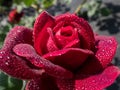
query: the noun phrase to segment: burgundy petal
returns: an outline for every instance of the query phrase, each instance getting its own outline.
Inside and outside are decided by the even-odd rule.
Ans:
[[[66,79],[68,80],[64,79],[56,79],[56,82],[60,90],[102,90],[111,85],[120,74],[120,70],[116,67],[114,66],[110,66],[108,67],[102,72],[95,75],[89,75],[91,76],[87,75],[80,75],[82,74],[77,75],[75,79]]]
[[[56,83],[59,89],[60,90],[78,90],[76,89],[75,88],[75,80],[73,79],[56,79]],[[80,90],[82,89],[77,89]]]
[[[102,36],[96,36],[96,49],[97,47],[96,55],[95,55],[103,67],[106,67],[109,63],[110,65],[110,63],[114,56],[116,51],[117,46],[117,42],[115,38],[114,37]]]
[[[59,90],[56,84],[53,79],[54,78],[52,78],[48,76],[42,76],[41,78],[35,79],[32,80],[27,83],[26,88],[25,90]]]
[[[77,73],[80,73],[86,75],[92,75],[97,73],[103,70],[104,69],[98,59],[94,56],[89,56],[84,64],[82,64],[82,65],[79,69]]]
[[[8,52],[12,52],[12,49],[16,44],[21,43],[25,43],[33,45],[32,38],[32,30],[23,26],[17,26],[15,27],[10,31],[5,39],[4,45],[3,45],[2,49],[6,50]]]
[[[80,34],[81,32],[83,36],[84,34],[84,37],[83,38],[88,41],[85,42],[87,42],[89,46],[88,49],[94,49],[95,41],[93,32],[90,26],[87,21],[86,21],[82,18],[77,17],[75,14],[71,14],[67,13],[68,14],[63,14],[56,17],[56,23],[60,23],[58,22],[62,21],[66,23],[67,23],[71,24],[70,23],[76,28],[77,28],[81,29],[80,26],[81,28],[82,26],[82,30],[80,30]]]
[[[75,48],[66,48],[66,49],[55,51],[44,55],[43,57],[58,65],[63,66],[65,68],[70,69],[68,70],[73,70],[74,71],[76,69],[85,61],[88,56],[93,54],[93,52],[88,50],[86,50]]]
[[[0,53],[0,69],[10,75],[17,78],[24,79],[31,79],[35,78],[40,77],[41,73],[42,75],[42,70],[38,69],[40,70],[37,69],[33,69],[35,68],[32,69],[29,65],[30,64],[26,62],[25,59],[23,59],[13,54],[8,53],[10,52],[4,51],[1,50]]]
[[[37,54],[35,52],[34,48],[31,46],[27,44],[18,44],[20,45],[16,45],[14,48],[14,52],[18,55],[24,57],[26,57],[28,61],[29,61],[34,65],[39,68],[43,68],[46,72],[47,73],[50,75],[55,76],[53,77],[64,78],[72,78],[73,76],[72,72],[69,71],[59,66],[52,63],[48,60],[45,59],[41,57]]]
[[[33,31],[34,37],[34,46],[37,52],[41,55],[47,52],[46,48],[46,44],[49,37],[49,35],[47,31],[47,28],[52,27],[53,27],[53,26],[55,22],[54,23],[54,18],[51,16],[46,12],[42,12],[37,18],[34,25],[34,33]]]
[[[120,71],[117,67],[113,66],[108,66],[104,71],[95,75],[92,75],[88,76],[90,75],[86,76],[82,75],[78,75],[75,81],[75,89],[80,90],[102,90],[111,85],[120,74]]]
[[[0,69],[5,72],[12,76],[19,78],[25,79],[29,79],[37,77],[41,75],[41,71],[39,70],[35,70],[33,67],[32,69],[30,65],[29,67],[29,62],[25,62],[27,61],[23,58],[21,58],[15,55],[12,49],[13,49],[14,46],[19,43],[24,43],[31,44],[31,46],[33,42],[32,41],[32,30],[22,26],[17,26],[13,28],[8,34],[5,40],[3,48],[0,51]]]

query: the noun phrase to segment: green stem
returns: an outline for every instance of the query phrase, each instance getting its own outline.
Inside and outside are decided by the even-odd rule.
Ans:
[[[26,83],[27,82],[23,80],[23,85],[21,90],[25,90]]]
[[[81,4],[79,5],[75,11],[76,15],[78,13],[83,6],[87,1],[88,0],[83,0]]]

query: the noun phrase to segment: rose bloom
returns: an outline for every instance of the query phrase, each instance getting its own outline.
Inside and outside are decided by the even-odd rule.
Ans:
[[[23,12],[18,13],[17,10],[18,9],[13,9],[13,10],[9,12],[8,19],[9,22],[12,23],[18,23],[21,19],[23,15]]]
[[[109,36],[105,36],[94,34],[88,22],[83,19],[78,17],[74,14],[67,13],[53,17],[46,12],[44,10],[37,18],[34,24],[34,26],[33,30],[25,27],[23,26],[17,26],[12,29],[8,34],[6,38],[3,46],[1,50],[0,51],[0,69],[10,75],[17,78],[25,80],[29,80],[26,85],[26,90],[102,90],[112,84],[118,76],[119,76],[120,72],[119,68],[115,66],[111,63],[113,57],[116,51],[117,45],[117,43],[114,37]]]

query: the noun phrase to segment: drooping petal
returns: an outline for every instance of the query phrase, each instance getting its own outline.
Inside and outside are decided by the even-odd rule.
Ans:
[[[69,70],[73,71],[79,67],[80,67],[80,66],[86,59],[89,55],[93,55],[93,52],[89,50],[85,50],[76,48],[68,48],[64,49],[52,52],[44,55],[43,57],[49,60],[55,64],[62,66],[65,68],[67,68]]]
[[[35,78],[40,77],[41,73],[42,75],[42,70],[34,68],[31,67],[30,64],[25,61],[25,59],[19,57],[13,54],[8,53],[4,51],[0,51],[0,69],[10,75],[17,78],[24,79],[31,79]]]
[[[46,12],[42,12],[37,18],[34,25],[34,32],[33,33],[34,37],[33,35],[34,39],[34,46],[37,52],[41,55],[47,52],[46,48],[46,44],[49,37],[49,35],[47,31],[47,28],[52,27],[53,27],[53,26],[55,22],[53,21],[55,21],[53,17],[51,16]]]
[[[108,66],[103,72],[93,75],[84,76],[83,74],[83,76],[78,74],[77,78],[76,76],[75,85],[75,89],[78,90],[102,90],[111,85],[120,74],[120,69],[119,71],[118,67],[112,66]]]
[[[32,80],[27,83],[26,88],[25,90],[59,90],[56,84],[53,79],[54,78],[52,78],[48,76],[42,76],[41,78],[35,79]]]
[[[6,38],[3,46],[1,50],[0,51],[0,69],[10,75],[18,78],[25,79],[29,79],[37,77],[41,75],[41,71],[39,70],[35,70],[35,68],[32,68],[30,64],[28,63],[30,62],[26,62],[26,59],[19,57],[18,56],[14,54],[13,50],[12,50],[15,45],[19,43],[26,43],[31,45],[33,44],[32,39],[32,30],[28,28],[21,26],[17,26],[13,28],[8,34]]]
[[[18,44],[20,45],[16,45],[13,50],[14,50],[15,53],[20,56],[24,57],[34,65],[39,68],[43,68],[45,71],[47,73],[52,76],[59,78],[72,78],[73,77],[73,73],[61,67],[50,62],[50,61],[43,58],[38,55],[35,51],[33,47],[27,44]]]
[[[80,28],[81,26],[82,27],[82,29],[81,31],[80,29],[80,33],[84,33],[85,34],[83,38],[86,38],[84,39],[88,41],[85,42],[89,42],[88,45],[89,45],[88,49],[94,49],[95,41],[93,32],[90,26],[87,21],[86,21],[82,18],[77,17],[75,14],[71,14],[67,13],[68,14],[63,14],[59,16],[56,17],[56,23],[60,23],[58,22],[63,21],[65,23],[71,24],[70,23],[75,27],[73,28],[77,28],[81,29],[81,28]],[[77,27],[79,26],[80,26],[80,27]]]
[[[96,47],[97,49],[95,57],[96,55],[96,57],[99,61],[103,67],[106,67],[109,63],[110,65],[110,63],[112,60],[115,54],[117,46],[117,42],[115,38],[114,37],[102,36],[96,36]]]

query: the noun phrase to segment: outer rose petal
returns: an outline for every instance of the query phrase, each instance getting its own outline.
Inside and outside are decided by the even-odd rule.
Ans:
[[[36,78],[37,77],[41,75],[41,71],[40,70],[36,70],[32,68],[29,65],[31,64],[28,62],[26,62],[26,59],[21,58],[15,55],[12,49],[13,49],[14,46],[19,43],[25,43],[32,44],[32,30],[22,26],[17,26],[13,28],[8,34],[5,40],[4,45],[2,49],[1,51],[0,49],[0,69],[4,71],[12,76],[19,78],[26,79]]]
[[[93,55],[93,52],[89,50],[85,50],[77,48],[67,48],[65,49],[64,49],[52,52],[44,55],[43,57],[49,60],[55,64],[62,66],[65,68],[67,68],[69,70],[73,71],[79,67],[80,67],[81,63],[82,65],[84,61],[85,63],[86,58],[90,55]]]
[[[110,65],[110,63],[112,60],[115,54],[117,46],[117,42],[115,38],[114,37],[102,36],[96,36],[95,40],[96,38],[96,49],[97,47],[96,55],[95,55],[103,67],[106,67],[109,63]]]
[[[52,27],[53,27],[53,26],[55,22],[54,23],[54,18],[51,16],[46,12],[42,12],[37,18],[34,25],[34,33],[33,31],[34,37],[34,46],[37,52],[41,55],[47,52],[47,46],[46,46],[48,38],[49,38],[49,35],[47,31],[47,28]]]
[[[33,47],[27,44],[18,44],[20,45],[16,45],[14,48],[14,51],[17,55],[27,58],[27,60],[31,62],[32,64],[39,68],[43,68],[45,71],[47,73],[52,76],[59,78],[72,78],[73,77],[73,73],[61,67],[50,62],[50,61],[43,58],[38,55],[35,51]]]
[[[120,72],[118,68],[114,66],[108,66],[104,71],[95,75],[92,75],[88,76],[90,75],[86,76],[88,75],[85,76],[80,74],[80,75],[78,74],[76,78],[72,80],[71,78],[71,80],[57,79],[56,82],[59,88],[59,90],[102,90],[112,84],[115,80],[120,74]]]
[[[28,82],[26,86],[26,90],[59,90],[56,84],[53,79],[54,78],[52,78],[48,76],[42,76],[41,78],[35,79]]]
[[[3,50],[7,50],[5,51],[12,53],[10,52],[14,52],[12,50],[15,45],[21,43],[26,43],[32,45],[33,45],[32,38],[32,30],[23,26],[17,26],[15,27],[10,31],[5,39],[4,44],[2,48]]]
[[[89,75],[91,76],[88,75],[87,77],[83,75],[83,76],[78,74],[78,76],[76,78],[75,82],[75,86],[76,90],[102,90],[107,87],[111,85],[120,74],[120,69],[119,71],[118,67],[112,66],[108,66],[104,71],[95,75]]]
[[[98,59],[94,56],[89,56],[91,57],[88,57],[86,61],[79,69],[77,73],[80,73],[86,75],[92,75],[97,73],[103,70],[103,68],[101,64]]]

